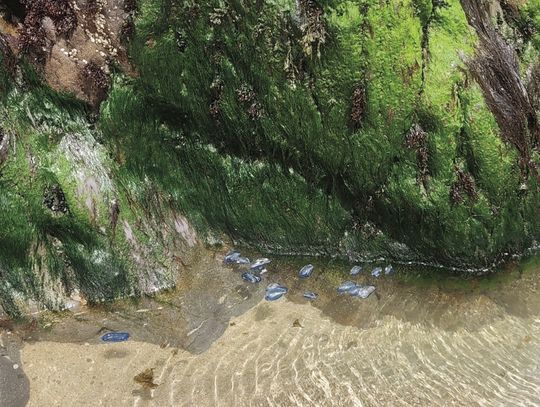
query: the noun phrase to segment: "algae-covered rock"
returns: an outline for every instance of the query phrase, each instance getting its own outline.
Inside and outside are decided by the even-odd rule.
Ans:
[[[524,176],[514,145],[506,140],[491,109],[464,60],[473,59],[479,44],[475,28],[468,25],[468,16],[459,1],[330,1],[255,3],[231,0],[223,7],[208,1],[194,10],[188,5],[151,0],[142,1],[132,46],[133,62],[141,76],[136,80],[143,92],[124,82],[115,85],[103,118],[105,133],[130,149],[125,159],[140,167],[137,142],[129,134],[144,132],[149,141],[152,131],[135,124],[143,103],[152,103],[152,121],[164,124],[163,144],[153,138],[152,152],[172,142],[177,151],[160,168],[170,168],[170,160],[182,162],[184,178],[196,179],[199,160],[215,162],[214,167],[204,166],[223,182],[212,188],[212,201],[221,203],[219,210],[204,197],[196,209],[214,227],[220,227],[244,241],[290,252],[294,248],[327,248],[323,252],[371,253],[381,249],[374,239],[363,240],[362,225],[372,224],[386,237],[385,254],[397,254],[391,250],[397,241],[409,247],[407,257],[428,259],[459,267],[491,265],[503,252],[516,253],[528,248],[539,235],[537,178]],[[242,176],[267,167],[265,180],[256,194]],[[180,27],[190,45],[182,54],[175,51],[174,32]],[[315,222],[305,225],[306,201],[312,206]],[[332,202],[330,212],[317,203],[319,193]],[[276,191],[263,202],[256,200],[268,190]],[[522,183],[529,184],[528,194],[519,194]],[[279,196],[295,196],[282,206]],[[525,64],[538,53],[531,47]],[[124,106],[121,118],[116,104]],[[325,224],[332,230],[324,235]],[[229,170],[228,161],[236,162]]]
[[[231,240],[272,253],[346,256],[355,261],[385,257],[400,261],[430,261],[453,267],[484,270],[509,255],[522,253],[540,239],[539,131],[540,9],[535,1],[514,2],[454,0],[316,0],[259,2],[247,0],[193,2],[164,0],[102,1],[89,10],[84,2],[64,3],[56,21],[27,18],[37,13],[51,14],[52,2],[2,14],[0,20],[0,258],[2,308],[14,309],[10,291],[32,298],[43,298],[43,281],[62,285],[67,297],[74,288],[91,301],[155,291],[173,285],[186,260],[202,242]],[[40,61],[30,40],[44,41],[45,57]],[[59,65],[71,69],[69,77],[55,74]],[[90,106],[57,90],[68,90]],[[35,32],[48,34],[42,38],[31,38]],[[18,18],[23,31],[13,30]]]

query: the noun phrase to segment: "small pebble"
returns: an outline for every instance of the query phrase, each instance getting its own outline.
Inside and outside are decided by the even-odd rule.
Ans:
[[[380,277],[382,273],[382,269],[381,267],[377,267],[372,270],[371,275],[378,278],[379,277]]]

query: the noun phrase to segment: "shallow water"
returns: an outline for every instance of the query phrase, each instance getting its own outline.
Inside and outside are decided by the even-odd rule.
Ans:
[[[493,277],[465,280],[396,267],[397,276],[377,279],[371,276],[369,266],[357,277],[348,276],[351,265],[330,261],[315,262],[315,271],[309,279],[298,279],[298,269],[309,261],[284,259],[272,262],[261,284],[248,284],[241,279],[242,270],[221,265],[222,253],[202,253],[180,280],[177,290],[137,302],[123,301],[96,309],[81,308],[65,315],[42,314],[39,329],[22,327],[10,336],[24,339],[20,347],[20,365],[29,381],[29,405],[88,406],[104,405],[167,406],[323,406],[540,405],[540,268],[536,260],[510,268]],[[338,294],[335,287],[348,279],[377,286],[377,291],[365,300]],[[263,301],[265,288],[270,281],[287,285],[289,292],[276,302]],[[109,330],[129,331],[132,337],[126,343],[104,344],[98,338]],[[136,375],[153,368],[153,389],[133,380]],[[316,301],[310,301],[302,297],[305,290],[320,294]]]

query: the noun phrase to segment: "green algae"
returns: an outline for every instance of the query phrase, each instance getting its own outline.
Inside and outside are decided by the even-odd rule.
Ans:
[[[114,149],[121,154],[116,158],[122,161],[117,176],[127,188],[134,187],[135,199],[143,205],[146,212],[153,211],[151,198],[152,188],[159,188],[161,194],[170,196],[170,203],[182,212],[189,213],[193,222],[203,231],[216,227],[239,239],[270,246],[297,247],[323,247],[328,242],[337,242],[345,229],[348,216],[335,200],[329,199],[316,190],[310,190],[300,177],[283,170],[279,166],[261,162],[248,162],[236,157],[220,155],[214,147],[195,140],[191,142],[186,135],[180,135],[150,116],[147,107],[125,88],[116,87],[104,107],[102,117],[102,127]],[[146,177],[151,188],[141,188],[141,180]],[[122,106],[122,118],[117,112],[118,107]],[[125,98],[126,104],[119,102],[120,98]],[[145,121],[139,120],[144,111]],[[295,223],[289,221],[294,216]]]
[[[503,290],[508,286],[528,275],[539,272],[540,264],[540,258],[537,256],[528,256],[519,260],[519,263],[511,262],[502,267],[497,267],[487,274],[482,276],[470,276],[466,277],[457,275],[446,270],[436,270],[425,267],[411,266],[399,268],[399,272],[395,278],[399,282],[413,286],[430,288],[437,287],[442,290],[446,291],[469,292],[487,292],[495,290]]]
[[[516,152],[501,140],[500,130],[463,60],[474,55],[477,39],[467,22],[459,1],[392,0],[320,1],[312,3],[322,12],[316,41],[302,22],[293,1],[256,2],[247,0],[211,1],[198,4],[188,1],[140,0],[129,54],[137,75],[133,78],[115,70],[111,91],[95,122],[91,108],[69,96],[51,91],[27,64],[21,66],[25,92],[17,88],[0,60],[1,128],[13,135],[17,146],[0,170],[0,257],[2,309],[16,310],[12,290],[48,304],[37,265],[47,269],[67,290],[78,287],[91,302],[137,292],[137,274],[125,233],[116,233],[109,219],[109,203],[118,200],[123,221],[134,226],[140,219],[158,221],[170,210],[185,214],[201,236],[224,234],[236,241],[273,253],[332,255],[365,259],[383,256],[402,261],[421,260],[461,268],[486,268],[509,255],[523,252],[540,238],[539,193],[535,179],[521,180]],[[103,191],[103,199],[95,202],[95,214],[90,213],[80,196],[76,167],[59,147],[67,134],[87,136],[99,143],[99,155],[113,186]],[[406,146],[406,136],[414,124],[427,132],[425,182],[421,182],[417,151]],[[65,217],[52,214],[43,204],[43,191],[53,185],[61,185],[71,210]],[[460,171],[471,177],[477,193],[456,204],[450,197]],[[526,2],[513,26],[540,27],[537,1]],[[163,263],[159,240],[134,227],[134,238]],[[538,29],[534,29],[520,60],[525,70],[538,54]],[[353,100],[358,89],[363,96],[359,123],[351,123]],[[30,165],[29,157],[36,158],[36,169]]]
[[[501,143],[497,126],[478,89],[467,75],[461,55],[473,54],[476,40],[458,1],[449,1],[430,22],[429,59],[423,76],[422,28],[433,11],[429,2],[322,2],[328,39],[322,44],[320,58],[302,52],[302,28],[294,25],[294,8],[277,4],[253,5],[249,2],[205,3],[189,14],[190,4],[176,5],[166,1],[142,1],[131,54],[141,76],[131,85],[135,97],[156,115],[152,117],[173,132],[187,145],[212,145],[222,160],[253,161],[281,172],[273,189],[276,195],[292,196],[286,190],[297,182],[305,183],[304,191],[292,188],[306,200],[305,190],[318,190],[335,201],[330,208],[342,207],[349,224],[372,222],[390,238],[404,243],[422,257],[453,265],[487,266],[503,252],[520,252],[539,236],[535,224],[538,196],[532,180],[529,194],[520,197],[515,152]],[[253,216],[261,221],[236,223],[229,212],[218,222],[215,208],[204,208],[203,218],[231,234],[256,244],[277,241],[297,224],[300,230],[310,230],[299,211],[265,217],[272,212],[261,203],[253,206]],[[411,152],[404,148],[405,133],[416,122],[428,131],[429,181],[427,190],[417,183],[417,169]],[[478,199],[454,206],[449,197],[457,166],[473,176],[479,191]],[[352,131],[347,120],[352,92],[357,84],[366,86],[367,104],[362,127]],[[258,120],[251,119],[236,96],[242,85],[252,90],[264,113]],[[214,200],[225,206],[239,193],[221,195],[215,188]],[[187,47],[182,51],[177,48],[174,33],[180,30],[186,38]],[[217,100],[219,108],[217,119],[209,113],[209,106]],[[348,249],[361,251],[363,245],[358,237]],[[122,118],[113,114],[107,122],[122,122]],[[302,237],[282,241],[299,245]],[[284,65],[296,73],[291,80]],[[156,178],[167,179],[169,168]],[[212,179],[217,179],[225,173],[220,169]],[[208,205],[206,199],[198,201],[201,208]],[[192,152],[181,161],[194,160]],[[214,89],[217,82],[221,90],[218,97]],[[187,150],[179,146],[177,157]],[[168,168],[170,158],[165,164],[151,163]],[[169,12],[166,17],[160,14],[164,8]],[[220,15],[214,22],[207,16]],[[124,137],[130,137],[131,131],[123,131]],[[340,236],[348,226],[341,226]],[[136,120],[136,111],[129,120]]]
[[[67,133],[80,132],[87,128],[86,115],[81,103],[65,95],[60,95],[39,84],[29,84],[30,91],[24,92],[14,91],[6,98],[0,127],[12,138],[7,160],[0,170],[0,272],[2,277],[0,305],[8,314],[17,315],[21,300],[34,299],[43,307],[56,309],[62,306],[50,292],[51,286],[68,294],[75,288],[90,302],[116,298],[133,291],[125,262],[108,250],[108,244],[101,234],[91,223],[87,212],[80,210],[76,202],[75,190],[71,190],[67,181],[71,169],[64,167],[55,168],[55,161],[61,158],[56,155],[59,141]],[[43,204],[44,192],[54,185],[59,185],[64,188],[69,210],[67,214],[56,214]]]

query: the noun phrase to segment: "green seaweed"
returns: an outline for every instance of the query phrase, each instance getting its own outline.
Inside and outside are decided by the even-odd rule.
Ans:
[[[67,291],[78,287],[92,303],[138,292],[138,276],[126,234],[113,232],[106,203],[98,202],[95,217],[80,202],[73,166],[57,148],[67,134],[86,134],[99,141],[114,189],[103,193],[107,202],[117,198],[126,224],[163,221],[169,210],[184,214],[202,236],[225,234],[234,241],[274,253],[318,254],[366,258],[385,256],[398,261],[423,260],[459,268],[484,269],[513,254],[522,253],[540,239],[540,199],[536,178],[522,179],[516,150],[502,141],[498,125],[463,61],[475,53],[477,38],[467,21],[459,0],[366,0],[298,2],[286,0],[262,2],[249,0],[207,1],[140,0],[129,52],[136,75],[131,77],[115,68],[109,95],[102,105],[96,122],[92,109],[71,96],[52,91],[26,62],[21,63],[21,79],[16,86],[0,58],[0,128],[15,138],[16,146],[0,169],[0,306],[14,314],[18,295],[47,302],[40,268],[46,269]],[[518,53],[524,72],[538,57],[539,9],[536,1],[527,1],[507,24],[525,40]],[[43,192],[53,185],[60,185],[71,209],[66,215],[54,214],[43,205]],[[159,259],[163,258],[155,238],[134,226],[135,239]],[[451,193],[462,176],[475,188],[456,200]],[[426,134],[422,146],[407,145],[407,138],[412,128],[419,128]],[[32,169],[30,155],[38,164]]]
[[[207,194],[197,199],[198,210],[209,225],[256,244],[268,244],[298,230],[309,230],[306,236],[315,236],[299,211],[276,214],[260,201],[241,221],[226,209],[243,191],[219,192],[231,177],[241,178],[209,163],[228,160],[263,166],[280,176],[266,176],[276,195],[290,196],[289,187],[300,201],[318,193],[330,198],[332,212],[348,219],[326,243],[330,246],[354,224],[374,223],[388,238],[404,243],[419,256],[452,265],[488,266],[504,252],[518,252],[531,245],[538,236],[533,213],[538,210],[538,191],[533,187],[526,196],[520,196],[515,153],[500,141],[497,127],[478,90],[468,76],[459,54],[472,54],[476,39],[457,0],[438,7],[436,19],[432,2],[389,1],[319,2],[324,12],[327,37],[319,55],[305,54],[302,29],[294,21],[294,4],[237,2],[207,2],[191,14],[192,3],[173,4],[167,1],[142,1],[130,54],[141,76],[124,87],[130,91],[130,107],[114,91],[105,108],[104,132],[113,140],[121,133],[121,149],[131,148],[123,156],[146,175],[155,173],[153,180],[167,191],[175,187],[170,163],[178,161],[186,177],[202,181],[189,192],[206,189],[213,192],[213,200]],[[418,183],[414,154],[404,147],[405,134],[415,122],[428,131],[428,190]],[[449,198],[457,166],[471,174],[478,189],[478,198],[455,206]],[[361,128],[351,130],[348,121],[352,91],[359,84],[366,87],[367,104]],[[430,18],[429,60],[423,74],[422,29]],[[313,246],[315,241],[299,236],[282,240],[281,247]],[[239,101],[239,90],[250,97],[250,103],[264,113],[253,119],[246,103]],[[166,137],[179,137],[175,155],[163,155]],[[218,160],[197,165],[194,145]],[[351,250],[363,251],[361,235],[354,233]],[[139,120],[141,130],[115,129],[127,120],[132,127]],[[187,46],[180,50],[175,40],[180,31]],[[217,103],[217,112],[209,112],[213,102]],[[244,192],[250,190],[250,184],[243,183]],[[292,187],[299,182],[305,187]]]

